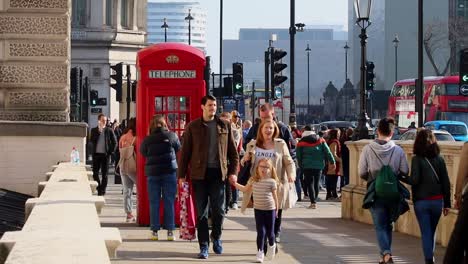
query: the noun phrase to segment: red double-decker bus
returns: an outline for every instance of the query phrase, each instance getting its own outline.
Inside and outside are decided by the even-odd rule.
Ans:
[[[468,124],[468,98],[460,94],[459,89],[459,76],[438,76],[436,77],[425,77],[424,80],[423,102],[424,122],[436,120],[452,120],[464,122]],[[389,98],[388,111],[388,116],[394,117],[397,122],[399,127],[408,127],[412,121],[417,123],[419,114],[415,112],[415,79],[398,80],[394,85]]]

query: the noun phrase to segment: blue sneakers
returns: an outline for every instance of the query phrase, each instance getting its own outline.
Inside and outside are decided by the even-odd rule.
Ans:
[[[219,239],[213,241],[213,251],[217,254],[222,254],[223,252],[222,241]]]
[[[200,253],[198,254],[198,258],[201,259],[207,259],[208,257],[208,248],[207,246],[204,246],[200,247]]]

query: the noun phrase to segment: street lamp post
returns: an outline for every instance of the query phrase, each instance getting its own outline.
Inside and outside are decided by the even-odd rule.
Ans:
[[[188,10],[188,14],[185,18],[188,22],[188,44],[191,45],[191,20],[193,20],[194,19],[191,14],[191,9]]]
[[[294,76],[295,66],[295,36],[296,32],[300,32],[304,30],[305,24],[301,23],[295,23],[295,0],[290,0],[290,25],[289,29],[290,39],[290,93],[290,112],[289,123],[292,124],[296,123],[295,102],[295,80]]]
[[[365,87],[366,81],[366,46],[367,38],[366,29],[371,23],[369,19],[372,5],[372,0],[355,0],[354,5],[357,19],[356,23],[361,29],[361,33],[359,36],[361,39],[361,62],[360,95],[360,115],[358,121],[358,126],[355,134],[354,139],[367,139],[369,131],[368,117],[367,115]]]
[[[307,43],[307,47],[305,50],[307,54],[307,96],[307,112],[311,111],[310,110],[310,54],[311,50],[309,46],[309,43]]]
[[[393,41],[392,40],[395,50],[394,54],[395,58],[395,82],[397,82],[398,70],[398,45],[400,41],[398,37],[398,34],[395,34],[395,37]]]
[[[169,27],[167,23],[167,19],[165,17],[164,20],[162,27],[161,25],[161,28],[164,28],[164,37],[166,43],[167,41],[167,28]]]
[[[348,51],[350,48],[348,45],[347,41],[344,47],[343,47],[345,50],[345,84],[348,78]]]

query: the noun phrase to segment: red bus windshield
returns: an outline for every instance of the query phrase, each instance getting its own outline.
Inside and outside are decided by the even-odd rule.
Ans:
[[[458,76],[448,76],[446,77],[428,77],[424,78],[423,104],[424,122],[436,120],[447,120],[460,121],[468,123],[468,97],[459,94],[458,81]],[[388,109],[388,115],[394,117],[400,127],[408,127],[413,122],[418,122],[418,113],[415,112],[415,79],[397,81],[394,85],[390,95]]]

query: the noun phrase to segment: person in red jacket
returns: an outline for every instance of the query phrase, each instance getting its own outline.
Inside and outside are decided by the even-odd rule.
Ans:
[[[342,175],[341,147],[340,143],[338,139],[340,136],[340,129],[330,129],[328,133],[329,137],[327,143],[329,147],[335,161],[336,165],[335,167],[331,166],[328,166],[326,181],[327,192],[326,199],[336,200],[338,199],[337,190],[337,185],[338,177]]]

